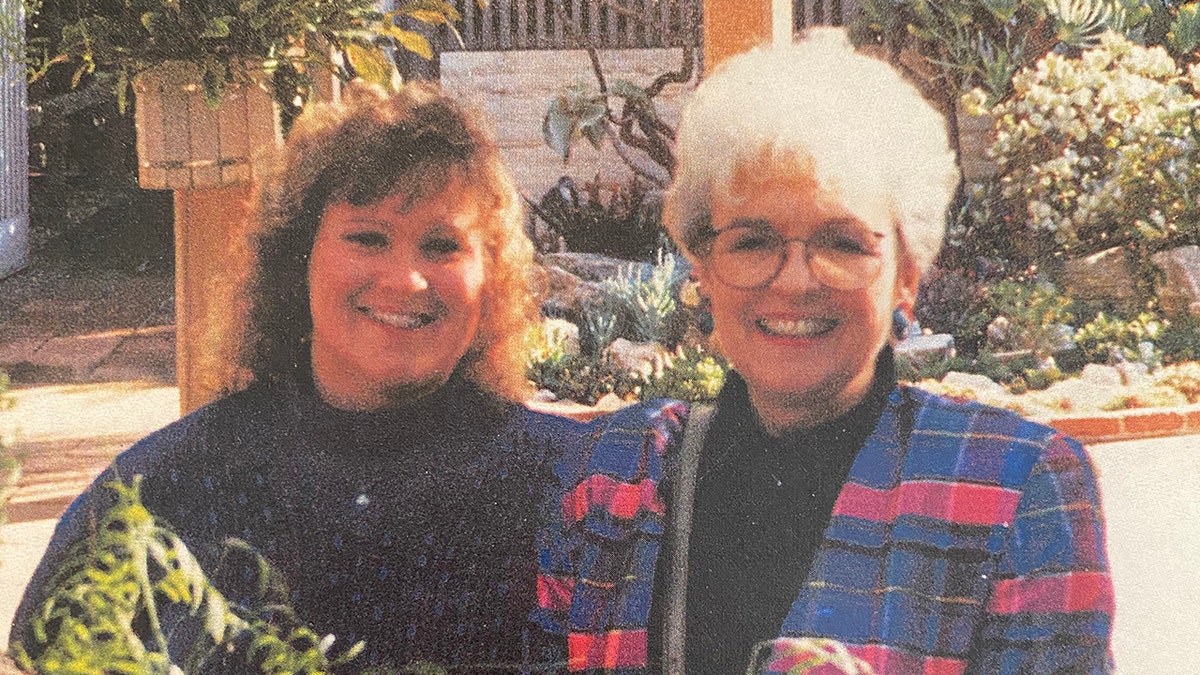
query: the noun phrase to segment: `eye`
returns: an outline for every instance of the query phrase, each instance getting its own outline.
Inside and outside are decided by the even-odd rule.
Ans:
[[[735,227],[721,232],[719,236],[720,240],[719,248],[729,253],[760,253],[766,251],[771,251],[779,247],[781,238],[772,228],[746,227]]]
[[[355,231],[345,234],[343,238],[347,241],[368,248],[386,248],[390,243],[389,237],[385,233],[375,230],[363,230],[361,231]]]
[[[810,240],[809,245],[844,254],[864,256],[872,256],[877,254],[877,242],[878,234],[869,230],[838,226],[832,226],[818,231]]]
[[[462,242],[457,238],[450,236],[438,235],[428,237],[421,242],[421,248],[422,252],[428,255],[436,257],[448,256],[454,254],[463,250],[464,246]]]

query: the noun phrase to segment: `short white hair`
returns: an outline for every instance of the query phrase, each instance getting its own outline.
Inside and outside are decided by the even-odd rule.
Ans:
[[[711,230],[710,209],[715,200],[732,200],[731,190],[738,168],[769,176],[770,168],[756,166],[765,157],[772,166],[805,167],[823,190],[838,198],[851,213],[862,218],[867,203],[890,214],[900,236],[904,252],[922,275],[937,256],[944,236],[946,211],[960,178],[954,155],[950,148],[944,118],[887,63],[854,51],[843,29],[815,29],[794,45],[758,49],[729,58],[699,85],[683,113],[677,136],[677,172],[666,199],[664,220],[672,236],[691,255]]]

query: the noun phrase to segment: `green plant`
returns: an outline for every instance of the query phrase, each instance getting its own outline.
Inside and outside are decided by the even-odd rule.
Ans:
[[[636,176],[624,185],[602,182],[598,176],[579,187],[568,177],[564,177],[535,204],[530,204],[531,210],[549,226],[550,230],[560,238],[567,249],[574,252],[597,253],[628,260],[644,260],[652,258],[667,237],[662,224],[662,197],[655,193],[648,182]]]
[[[956,352],[967,356],[976,355],[986,339],[985,329],[993,317],[987,303],[986,285],[964,272],[935,265],[923,278],[914,311],[914,315],[921,327],[929,329],[936,333],[946,333],[954,336]]]
[[[1019,350],[1023,349],[1030,350],[1036,357],[1044,359],[1057,351],[1063,339],[1061,328],[1072,320],[1070,298],[1056,291],[1050,284],[1029,280],[1004,279],[987,288],[987,303],[999,323],[995,322],[988,328],[994,333],[989,336],[989,344],[996,349]]]
[[[160,0],[126,0],[122,3],[109,3],[104,0],[87,0],[55,9],[66,14],[45,17],[60,29],[48,37],[32,38],[28,47],[32,80],[38,79],[59,63],[74,67],[73,84],[97,71],[115,74],[117,96],[122,110],[134,75],[168,61],[187,61],[197,67],[208,103],[217,105],[228,82],[247,82],[254,71],[289,73],[303,85],[314,68],[323,68],[348,80],[356,76],[388,86],[398,73],[388,52],[408,50],[430,59],[433,51],[423,34],[400,27],[399,19],[450,26],[461,17],[446,0],[404,0],[392,11],[380,12],[371,0],[209,0],[205,2],[164,2]],[[276,92],[280,102],[291,102],[296,91]]]
[[[21,475],[21,463],[6,444],[4,438],[0,436],[0,528],[4,525],[7,519],[7,503],[14,493]],[[0,410],[10,408],[14,403],[13,399],[8,396],[9,379],[5,371],[0,371]]]
[[[1155,344],[1169,323],[1145,311],[1132,319],[1127,320],[1100,312],[1089,322],[1078,329],[1073,339],[1090,363],[1108,363],[1115,355],[1119,360],[1139,362],[1144,362],[1144,343]]]
[[[655,264],[647,275],[643,275],[638,265],[626,265],[616,277],[605,279],[604,286],[616,301],[622,305],[625,318],[631,329],[630,338],[637,341],[652,342],[664,342],[670,321],[677,309],[676,297],[683,278],[678,272],[676,255],[668,251],[660,250]]]
[[[526,335],[529,348],[526,370],[527,377],[537,388],[550,391],[558,398],[592,405],[607,394],[616,392],[626,374],[600,353],[573,353],[568,350],[567,336],[556,330],[548,330],[540,323],[533,326]]]
[[[1185,397],[1188,403],[1200,403],[1200,363],[1191,362],[1167,366],[1157,373],[1155,380],[1156,386],[1168,387],[1178,392]]]
[[[1189,315],[1174,317],[1162,327],[1157,336],[1156,345],[1161,350],[1164,363],[1173,364],[1190,361],[1200,361],[1200,318]]]
[[[1163,248],[1200,241],[1200,205],[1194,187],[1200,179],[1200,152],[1194,119],[1200,106],[1193,77],[1185,77],[1164,47],[1141,47],[1116,33],[1102,34],[1098,46],[1073,59],[1053,52],[1015,77],[1013,97],[988,110],[988,92],[976,89],[966,99],[970,109],[993,116],[998,136],[990,151],[998,163],[1003,198],[1009,201],[1029,235],[1049,233],[1051,245],[1040,253],[1043,263],[1063,254],[1083,254],[1126,244],[1149,271],[1149,254]]]
[[[713,355],[706,353],[700,345],[679,346],[674,353],[663,353],[658,356],[651,367],[645,371],[634,371],[630,373],[628,385],[632,394],[642,401],[658,398],[668,398],[687,401],[710,401],[716,398],[724,383],[727,366],[724,361]]]
[[[364,645],[360,642],[335,659],[328,656],[333,636],[323,638],[298,622],[279,621],[289,613],[285,607],[247,608],[230,604],[210,580],[180,538],[143,506],[140,497],[141,476],[135,476],[130,486],[117,481],[108,485],[117,495],[116,503],[101,516],[95,535],[76,544],[49,583],[47,597],[32,620],[32,644],[14,644],[12,649],[21,668],[44,675],[96,673],[153,674],[200,673],[212,657],[237,650],[247,658],[245,671],[274,675],[320,675],[355,658]],[[170,609],[181,610],[203,623],[184,663],[172,663],[167,636],[160,619]],[[271,571],[263,560],[257,557],[264,587]]]
[[[567,162],[573,145],[582,137],[599,150],[607,137],[621,159],[634,173],[658,187],[665,188],[674,175],[675,165],[674,145],[675,131],[659,114],[654,100],[668,84],[688,83],[694,75],[696,56],[694,46],[683,46],[680,69],[658,75],[649,85],[644,87],[624,79],[608,80],[601,63],[599,51],[586,36],[575,31],[564,0],[551,0],[556,22],[564,27],[579,46],[587,51],[596,83],[595,89],[581,81],[566,86],[550,102],[542,122],[543,138],[546,144]],[[693,32],[698,18],[690,3],[681,3],[679,20],[685,25],[685,32]],[[611,11],[623,14],[627,21],[645,22],[640,14],[627,12],[614,0],[600,0]],[[614,99],[621,100],[620,111],[615,110]],[[574,2],[573,11],[579,12],[579,4]],[[647,26],[648,31],[660,26]]]

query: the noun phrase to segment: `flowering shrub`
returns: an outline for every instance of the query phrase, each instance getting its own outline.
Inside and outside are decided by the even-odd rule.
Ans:
[[[1163,47],[1142,47],[1111,31],[1100,36],[1099,45],[1072,59],[1053,52],[1014,77],[1014,95],[986,112],[987,92],[976,88],[963,99],[970,111],[991,113],[998,135],[990,151],[998,163],[1003,195],[1034,229],[1051,233],[1059,251],[1080,248],[1084,253],[1127,242],[1151,250],[1195,239],[1200,233],[1200,207],[1194,189],[1200,182],[1200,155],[1194,123],[1200,101],[1195,97],[1200,70],[1192,66],[1186,76]]]

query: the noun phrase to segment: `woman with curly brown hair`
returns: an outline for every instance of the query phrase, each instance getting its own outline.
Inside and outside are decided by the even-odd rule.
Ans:
[[[263,187],[255,273],[249,287],[249,319],[239,361],[251,380],[246,387],[146,438],[124,454],[66,513],[23,601],[12,636],[36,657],[37,643],[31,622],[71,544],[84,539],[113,496],[104,483],[140,475],[145,507],[175,528],[230,601],[250,609],[268,601],[253,569],[222,560],[221,545],[232,537],[243,541],[264,555],[289,590],[284,597],[304,624],[347,645],[366,641],[360,666],[429,662],[461,668],[543,670],[565,661],[561,638],[548,638],[528,620],[538,598],[534,519],[549,466],[547,447],[564,441],[574,423],[529,413],[518,404],[525,392],[523,336],[533,311],[526,277],[533,250],[524,236],[518,195],[492,141],[479,123],[436,89],[411,84],[398,95],[352,85],[339,103],[314,106],[295,123],[277,171]]]

